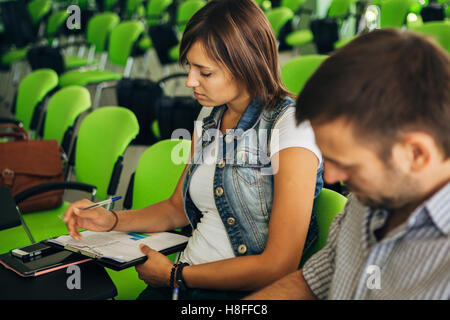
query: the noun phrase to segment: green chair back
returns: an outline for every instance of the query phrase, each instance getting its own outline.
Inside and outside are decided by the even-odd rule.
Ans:
[[[114,28],[111,32],[109,40],[108,56],[110,61],[113,63],[124,67],[127,63],[129,57],[131,56],[133,48],[135,44],[145,29],[143,23],[139,21],[130,20],[121,23]]]
[[[139,127],[138,122],[134,113],[128,109],[122,107],[112,106],[97,109],[86,116],[81,122],[77,136],[75,154],[75,169],[77,181],[87,183],[97,187],[97,192],[96,197],[100,199],[107,199],[107,192],[115,164],[118,158],[123,155],[127,147],[139,132]]]
[[[274,32],[275,37],[278,38],[279,33],[281,29],[289,20],[293,18],[294,14],[294,12],[290,9],[286,7],[278,7],[268,11],[265,13],[268,20],[271,25]]]
[[[415,0],[385,0],[381,2],[380,13],[380,27],[383,28],[391,27],[398,28],[403,26],[406,22],[406,18],[409,12],[411,6]]]
[[[410,27],[410,30],[426,35],[430,36],[446,50],[450,53],[450,23],[443,21],[431,21],[418,26]]]
[[[327,242],[329,229],[333,221],[337,214],[343,211],[348,198],[332,190],[325,188],[323,188],[321,192],[314,202],[313,213],[316,216],[318,225],[318,237],[308,250],[303,255],[301,265],[302,265],[313,255],[324,247]]]
[[[315,71],[318,67],[327,57],[327,55],[320,55],[312,54],[310,55],[298,56],[286,62],[281,68],[281,76],[283,83],[287,88],[291,92],[295,94],[299,94],[306,82],[309,78]]]
[[[203,0],[189,0],[180,4],[177,10],[176,17],[176,23],[180,32],[183,32],[187,23],[192,16],[207,3]]]
[[[89,91],[85,87],[77,86],[70,86],[63,88],[53,94],[48,103],[44,125],[43,139],[56,139],[61,146],[63,139],[65,133],[69,127],[74,125],[76,118],[83,112],[89,109],[91,105],[91,99]]]
[[[337,18],[342,17],[348,14],[350,10],[350,7],[357,1],[355,0],[333,0],[330,5],[329,9],[328,10],[327,16],[331,18]]]
[[[25,129],[29,130],[34,111],[38,103],[42,102],[49,92],[53,90],[58,84],[58,75],[53,69],[39,69],[27,75],[20,83],[18,88],[15,109],[15,114],[17,119],[22,122]]]
[[[119,24],[120,20],[119,16],[115,13],[111,12],[105,12],[96,15],[89,20],[87,26],[87,30],[86,39],[89,44],[95,45],[95,51],[98,53],[107,51],[107,40],[112,30]]]
[[[173,3],[173,0],[152,0],[148,2],[147,10],[146,15],[147,13],[147,24],[150,25],[156,24],[163,18],[164,14],[169,6]]]
[[[171,140],[167,139],[158,142],[149,147],[142,155],[139,160],[136,170],[134,179],[132,209],[138,209],[168,199],[172,194],[188,161],[191,147],[191,141],[187,140]]]
[[[306,2],[306,0],[283,0],[281,1],[281,5],[282,7],[286,7],[290,9],[294,12],[295,12],[301,8]]]
[[[49,17],[47,21],[45,33],[47,40],[51,43],[56,36],[66,21],[69,15],[69,13],[65,10],[59,10],[61,11],[56,11],[52,13]]]
[[[33,0],[27,4],[27,8],[32,20],[33,24],[35,24],[41,21],[41,19],[45,17],[51,10],[52,2],[51,0]]]

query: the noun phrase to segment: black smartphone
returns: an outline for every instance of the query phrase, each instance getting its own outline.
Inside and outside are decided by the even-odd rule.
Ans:
[[[11,254],[16,257],[20,258],[25,261],[29,261],[37,258],[42,257],[51,253],[54,251],[54,248],[46,244],[40,242],[34,244],[19,248],[12,250],[11,249]]]

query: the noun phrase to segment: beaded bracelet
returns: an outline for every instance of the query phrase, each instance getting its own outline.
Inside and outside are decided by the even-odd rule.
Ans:
[[[112,210],[108,210],[115,216],[115,219],[116,217],[114,225],[106,232],[108,232],[112,231],[117,225],[119,220],[118,216],[116,212]]]
[[[170,276],[170,280],[169,282],[170,286],[172,289],[175,288],[175,273],[178,265],[177,264],[173,264],[173,265]]]

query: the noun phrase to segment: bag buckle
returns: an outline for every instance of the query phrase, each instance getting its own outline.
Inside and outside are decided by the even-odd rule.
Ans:
[[[2,172],[3,184],[7,186],[12,187],[14,181],[15,173],[14,171],[8,168],[5,168]]]

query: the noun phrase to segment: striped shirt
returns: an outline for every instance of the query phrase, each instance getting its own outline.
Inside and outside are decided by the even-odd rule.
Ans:
[[[303,275],[312,291],[321,299],[431,299],[450,299],[450,182],[413,212],[405,222],[390,232],[380,242],[373,233],[385,224],[388,214],[386,210],[366,208],[354,196],[350,195],[344,211],[336,216],[330,228],[327,245],[308,260],[303,269]]]

